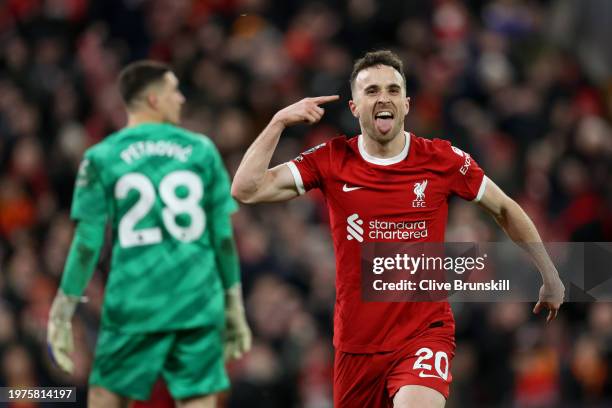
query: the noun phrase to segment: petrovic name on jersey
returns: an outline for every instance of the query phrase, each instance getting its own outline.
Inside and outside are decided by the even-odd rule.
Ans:
[[[120,156],[125,163],[130,164],[134,161],[149,156],[163,156],[175,159],[183,163],[187,162],[193,150],[192,145],[182,146],[174,142],[163,140],[154,141],[146,140],[131,143],[128,147],[121,151]]]

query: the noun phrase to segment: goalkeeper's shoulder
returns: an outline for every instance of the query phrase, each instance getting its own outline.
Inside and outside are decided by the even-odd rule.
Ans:
[[[196,146],[205,147],[212,145],[214,146],[214,143],[210,137],[203,133],[192,131],[181,127],[177,127],[180,135],[188,141],[196,145]]]
[[[183,139],[185,144],[192,146],[192,154],[205,161],[212,156],[218,156],[219,154],[218,148],[212,138],[205,134],[188,130],[183,128],[176,128],[180,130],[180,134]]]
[[[111,134],[106,137],[98,142],[92,145],[85,150],[83,157],[90,160],[95,160],[97,161],[102,160],[110,154],[116,144],[117,138],[120,137],[121,131],[119,131]]]

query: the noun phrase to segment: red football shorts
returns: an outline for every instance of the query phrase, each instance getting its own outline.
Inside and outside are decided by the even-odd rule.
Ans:
[[[403,385],[420,385],[437,390],[447,399],[452,378],[450,367],[455,348],[454,329],[445,327],[431,327],[418,336],[410,339],[404,347],[392,352],[369,354],[353,354],[336,350],[334,366],[334,408],[384,408],[393,406],[392,399],[397,392]]]

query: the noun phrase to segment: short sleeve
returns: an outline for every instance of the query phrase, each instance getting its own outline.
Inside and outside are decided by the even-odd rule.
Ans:
[[[451,194],[454,194],[466,200],[479,202],[486,188],[487,179],[482,169],[470,154],[450,144],[449,142],[445,142],[445,147],[442,152],[450,164],[448,171],[449,190]]]
[[[106,223],[108,212],[107,198],[104,187],[100,177],[99,169],[97,167],[91,154],[86,153],[79,166],[74,189],[71,211],[71,218],[78,221],[85,221]]]
[[[300,195],[312,189],[321,187],[326,170],[329,166],[329,156],[330,142],[320,144],[305,151],[294,159],[286,163],[292,173],[296,187]]]
[[[231,194],[230,179],[221,157],[215,145],[209,140],[206,147],[212,157],[209,178],[208,176],[209,183],[205,188],[204,194],[208,196],[206,208],[207,212],[214,214],[230,214],[238,210],[238,206]]]

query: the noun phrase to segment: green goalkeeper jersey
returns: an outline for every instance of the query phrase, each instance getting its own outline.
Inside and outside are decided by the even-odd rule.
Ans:
[[[223,324],[224,293],[222,281],[216,264],[213,237],[206,225],[218,217],[228,217],[237,207],[230,194],[229,178],[214,144],[206,137],[169,124],[149,123],[118,131],[86,151],[77,176],[71,214],[74,220],[103,223],[108,221],[112,226],[112,258],[110,272],[106,286],[102,316],[102,326],[128,332],[147,332],[180,329],[209,325],[219,326]]]

